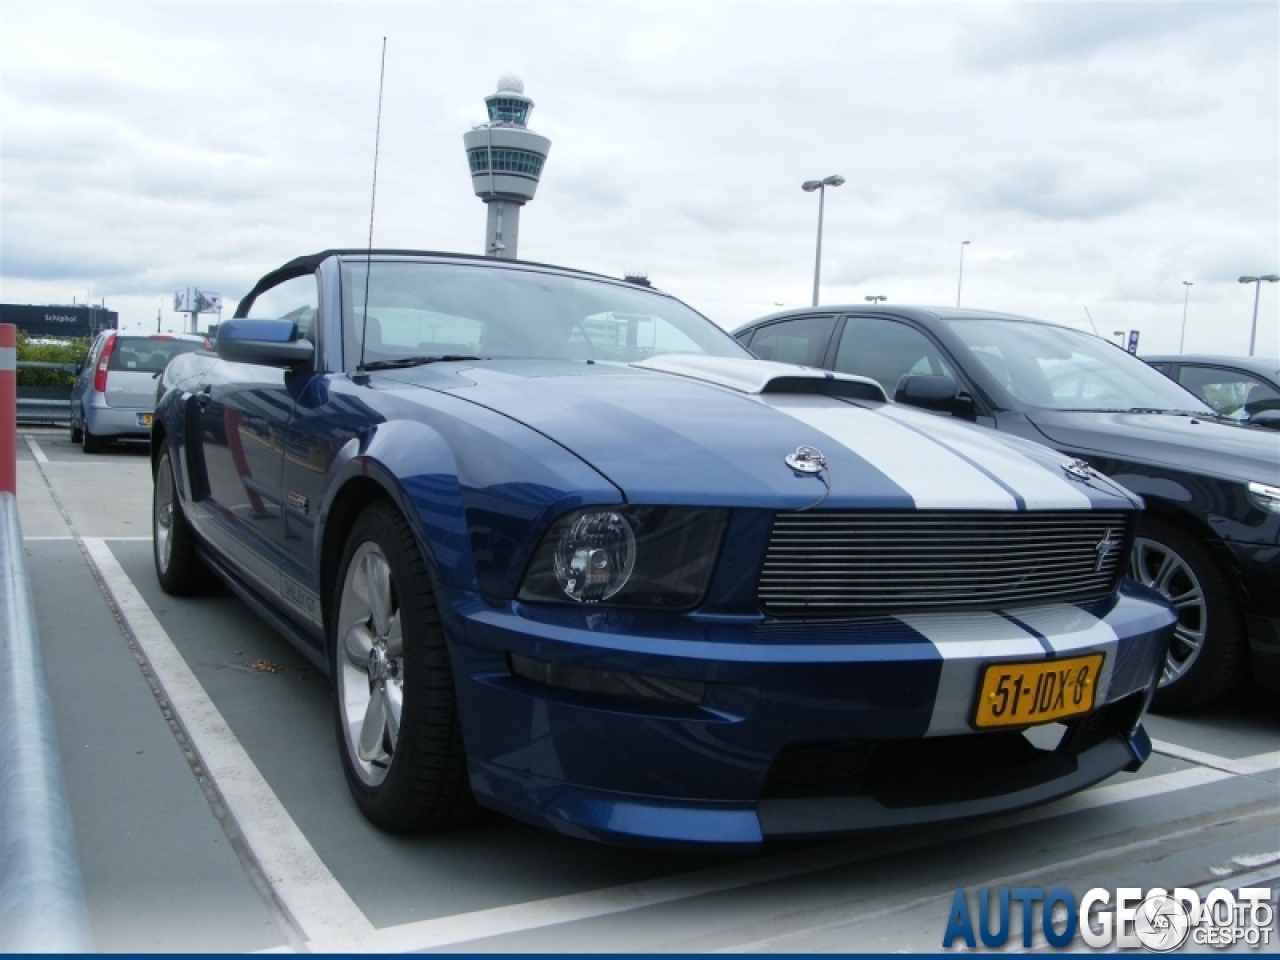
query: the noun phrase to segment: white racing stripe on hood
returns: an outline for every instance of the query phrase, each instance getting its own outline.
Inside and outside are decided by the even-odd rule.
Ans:
[[[1067,603],[1059,603],[1009,611],[1008,615],[1044,637],[1057,656],[1070,656],[1093,652],[1104,652],[1104,659],[1096,690],[1096,703],[1105,703],[1109,693],[1118,645],[1118,638],[1111,626],[1082,609]]]
[[[982,465],[1023,498],[1029,510],[1089,509],[1093,502],[1081,485],[1068,479],[1062,472],[1038,463],[992,432],[988,436],[981,432],[987,429],[928,414],[919,414],[899,408],[885,407],[883,415],[903,422],[934,435],[939,443]]]
[[[943,661],[927,736],[941,736],[971,733],[970,720],[974,711],[974,700],[979,688],[981,672],[988,663],[1004,660],[1037,660],[1046,658],[1045,646],[1035,637],[997,613],[977,611],[902,615],[895,617],[931,642],[941,656]]]
[[[823,433],[869,463],[910,495],[919,509],[1017,510],[1016,500],[1006,489],[960,456],[929,438],[874,411],[821,397],[786,395],[766,396],[761,401]]]

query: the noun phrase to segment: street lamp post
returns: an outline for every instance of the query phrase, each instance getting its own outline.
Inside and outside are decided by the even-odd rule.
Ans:
[[[960,250],[959,271],[958,276],[956,305],[958,309],[961,304],[961,294],[963,274],[963,268],[965,249],[971,242],[967,240],[961,241]]]
[[[1262,275],[1257,277],[1243,276],[1237,281],[1242,284],[1254,283],[1255,287],[1255,300],[1253,309],[1250,339],[1249,356],[1253,356],[1255,351],[1257,320],[1261,282],[1280,282],[1280,276],[1272,274],[1273,275]]]
[[[876,305],[887,300],[887,296],[881,295],[867,295],[865,300]]]
[[[1179,354],[1184,353],[1186,325],[1187,319],[1187,309],[1189,298],[1190,287],[1194,285],[1191,281],[1182,281],[1185,289],[1184,296],[1184,311],[1183,315],[1180,339]]]
[[[845,183],[845,179],[838,175],[832,175],[820,180],[812,180],[802,183],[802,189],[806,192],[818,191],[820,196],[815,261],[813,300],[814,307],[818,304],[819,294],[823,225],[825,194],[825,190],[827,186],[837,187]]]

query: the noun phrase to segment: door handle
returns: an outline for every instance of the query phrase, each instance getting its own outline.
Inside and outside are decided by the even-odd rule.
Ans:
[[[200,389],[195,395],[195,400],[202,408],[207,406],[212,400],[211,391],[211,386],[207,384]]]

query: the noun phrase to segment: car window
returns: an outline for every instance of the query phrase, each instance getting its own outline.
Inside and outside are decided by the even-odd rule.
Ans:
[[[1173,410],[1210,412],[1197,398],[1145,362],[1097,336],[1063,327],[1017,320],[960,317],[944,321],[988,375],[988,382],[1003,391],[1016,407],[1020,405],[1063,410]]]
[[[835,360],[836,371],[864,376],[879,382],[888,396],[893,397],[901,377],[908,375],[940,375],[955,378],[955,374],[940,352],[923,333],[904,323],[877,317],[847,317]]]
[[[671,297],[628,285],[532,271],[452,263],[374,262],[368,276],[368,309],[364,310],[367,264],[360,260],[342,264],[343,312],[349,356],[360,357],[363,338],[365,362],[416,356],[530,357],[631,362],[663,354],[694,354],[746,358],[746,350],[716,325]]]
[[[300,338],[314,340],[313,326],[318,307],[318,288],[314,273],[287,280],[257,295],[246,316],[257,319],[290,319],[297,324]]]
[[[176,339],[160,335],[149,337],[120,337],[109,359],[108,369],[152,373],[162,372],[171,358],[179,354],[199,350],[203,345],[200,341]]]
[[[1221,414],[1238,419],[1245,419],[1263,410],[1280,408],[1280,391],[1258,378],[1243,372],[1216,367],[1184,364],[1180,372],[1179,381]]]
[[[828,346],[834,329],[835,316],[807,316],[773,323],[757,329],[751,344],[752,352],[761,359],[822,368]]]

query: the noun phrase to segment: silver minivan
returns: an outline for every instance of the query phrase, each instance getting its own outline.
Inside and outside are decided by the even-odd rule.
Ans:
[[[208,341],[201,335],[135,334],[108,330],[98,335],[78,373],[72,390],[70,418],[72,442],[81,444],[85,453],[97,452],[110,440],[125,438],[146,438],[150,436],[158,378],[170,359],[177,354],[210,347]]]

